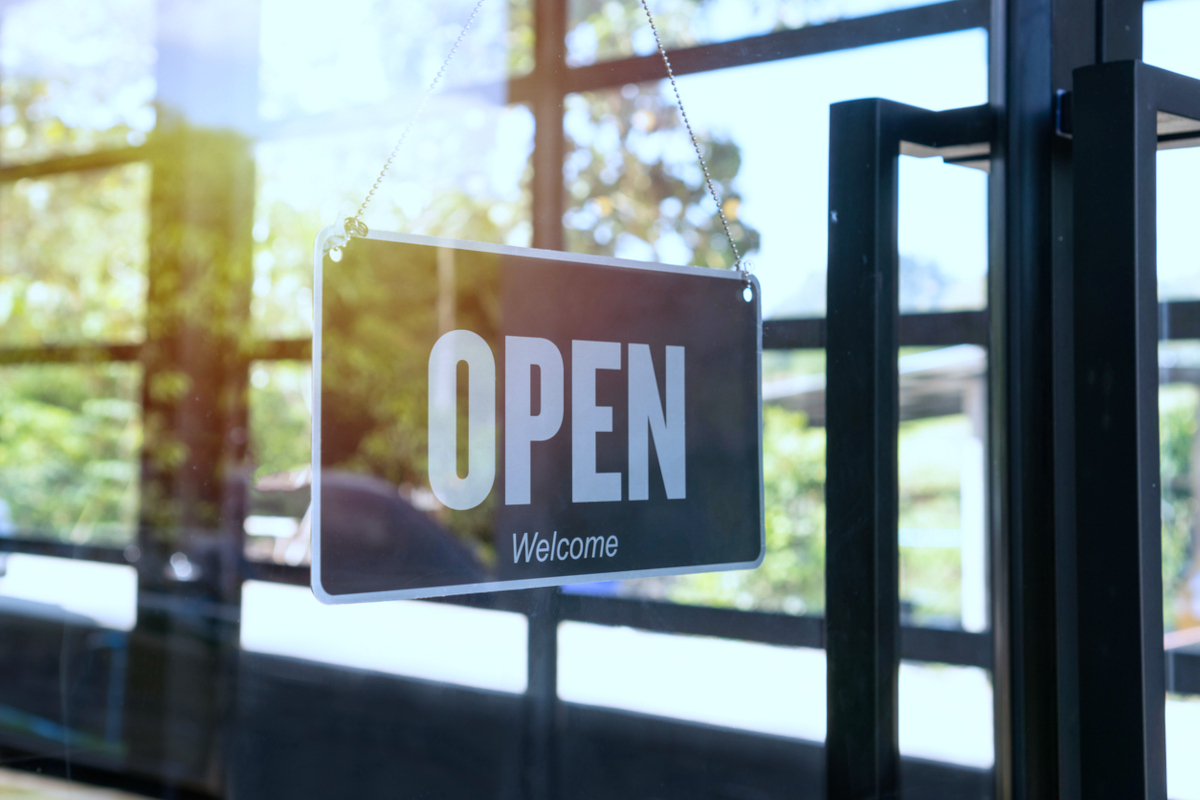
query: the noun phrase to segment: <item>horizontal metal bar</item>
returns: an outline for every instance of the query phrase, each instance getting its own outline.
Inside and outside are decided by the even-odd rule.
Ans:
[[[820,349],[826,346],[826,322],[824,318],[803,318],[801,319],[767,320],[763,321],[763,350],[780,349]]]
[[[89,546],[42,539],[0,537],[0,553],[9,553],[38,555],[97,562],[124,564],[128,563],[122,548]]]
[[[110,168],[149,159],[151,155],[149,146],[140,146],[101,150],[86,154],[56,157],[29,163],[0,166],[0,183],[12,182],[25,178],[34,178],[81,171]]]
[[[824,648],[824,618],[816,616],[800,616],[622,598],[600,597],[564,593],[559,601],[561,619],[603,625],[624,626],[664,633],[708,636],[784,646]],[[901,626],[901,657],[910,660],[989,668],[991,664],[991,637],[987,634]]]
[[[93,363],[137,361],[141,358],[142,344],[97,344],[93,345],[80,345],[9,348],[0,348],[0,365],[48,363]],[[264,340],[249,344],[243,352],[243,357],[246,362],[261,360],[311,360],[311,339],[291,339],[286,340]]]
[[[1166,690],[1171,693],[1200,695],[1200,652],[1194,648],[1187,650],[1167,651],[1166,656]]]
[[[564,593],[560,601],[561,619],[605,625],[630,627],[657,632],[698,635],[745,640],[775,645],[820,648],[824,645],[824,621],[821,617],[778,614],[623,598],[602,597]]]
[[[139,360],[141,344],[98,344],[93,345],[32,347],[14,348],[0,348],[0,365],[8,365],[42,363],[95,363],[133,361]]]
[[[248,361],[267,360],[312,360],[312,341],[308,338],[302,339],[276,340],[266,340],[252,343],[245,352],[245,356]]]
[[[759,36],[668,51],[675,75],[683,75],[774,61],[988,26],[990,5],[986,0],[954,0],[947,2],[775,32]],[[571,92],[591,91],[626,84],[659,80],[665,77],[661,56],[656,54],[594,64],[568,70],[566,88]],[[524,93],[536,91],[533,79],[510,82],[510,99],[527,103]]]
[[[987,345],[988,327],[987,311],[966,311],[962,312],[929,313],[900,315],[899,340],[901,346],[929,346],[963,344]],[[793,349],[826,347],[825,318],[807,318],[803,319],[767,320],[763,323],[763,349]]]

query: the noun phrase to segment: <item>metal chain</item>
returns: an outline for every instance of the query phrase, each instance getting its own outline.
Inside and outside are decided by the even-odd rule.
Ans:
[[[748,267],[743,265],[742,258],[734,241],[730,227],[703,156],[701,147],[686,112],[670,61],[650,10],[647,0],[641,0],[641,4],[646,14],[675,96],[677,105],[703,172],[709,193],[714,201],[725,234],[735,258],[734,267],[744,275],[748,275]]]
[[[345,219],[344,226],[347,242],[351,237],[368,235],[368,228],[362,220],[362,216],[378,190],[399,152],[425,108],[486,0],[478,0],[442,64],[380,171],[378,176],[354,215]],[[748,273],[733,237],[723,207],[716,191],[698,140],[687,115],[671,64],[649,7],[647,0],[641,0],[672,87],[680,113],[694,148],[710,195],[714,201],[721,224],[735,258],[734,267],[744,274]]]
[[[460,46],[486,0],[478,0],[471,13],[435,76],[431,82],[417,108],[398,139],[374,183],[354,215],[346,219],[344,225],[347,240],[353,236],[365,236],[369,230],[362,220],[362,216],[385,178],[399,152],[425,108]]]

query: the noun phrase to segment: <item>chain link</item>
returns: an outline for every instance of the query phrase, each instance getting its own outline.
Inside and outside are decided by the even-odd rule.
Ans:
[[[378,176],[354,215],[346,219],[344,225],[347,239],[353,236],[365,236],[369,230],[361,218],[390,169],[401,148],[410,134],[415,124],[420,117],[441,80],[486,0],[478,0],[458,36],[425,93],[417,108],[404,129],[380,171]]]
[[[719,218],[735,259],[734,267],[744,275],[748,275],[748,265],[744,265],[733,236],[721,202],[715,189],[713,181],[703,156],[701,147],[687,115],[668,55],[650,10],[647,0],[641,0],[641,4],[645,12],[655,39],[659,53],[663,62],[682,118],[701,167],[709,193],[715,204]]]

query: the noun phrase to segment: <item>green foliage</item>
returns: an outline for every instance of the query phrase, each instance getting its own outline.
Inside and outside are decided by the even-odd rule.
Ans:
[[[656,86],[628,86],[620,91],[568,96],[564,126],[568,141],[564,170],[570,205],[564,217],[567,245],[570,251],[717,268],[733,266],[734,259],[677,109]],[[731,141],[703,137],[701,145],[709,171],[739,251],[744,255],[759,248],[759,233],[739,219],[741,199],[732,185],[741,165],[740,148]]]
[[[1185,591],[1189,563],[1193,547],[1193,531],[1196,525],[1195,466],[1194,462],[1200,392],[1193,385],[1175,385],[1160,388],[1159,403],[1160,470],[1162,481],[1162,573],[1164,596],[1164,622],[1168,630],[1175,627],[1175,598]]]
[[[899,526],[901,530],[958,532],[961,528],[960,506],[962,443],[969,434],[969,420],[960,414],[905,422],[901,424],[899,436],[899,481],[900,487]],[[900,590],[902,600],[911,605],[914,620],[921,623],[956,619],[961,613],[961,551],[952,547],[921,546],[900,548]]]
[[[809,427],[804,414],[768,405],[764,410],[764,477],[766,556],[757,570],[693,575],[672,581],[666,593],[673,601],[794,613],[820,613],[824,607],[824,579],[825,521],[824,497],[825,463],[825,433],[823,429]]]
[[[139,340],[144,332],[143,308],[146,289],[149,171],[144,164],[19,181],[0,185],[0,343],[11,347],[96,340],[113,342]]]
[[[0,370],[0,497],[8,503],[19,535],[65,540],[80,544],[121,545],[131,540],[137,524],[139,476],[138,454],[142,436],[139,398],[140,370],[134,365],[113,364],[109,365],[43,365],[7,367]]]
[[[270,474],[306,467],[311,461],[311,426],[310,422],[311,366],[306,362],[281,361],[277,362],[256,362],[251,367],[249,405],[251,439],[250,456],[254,466],[254,479]]]

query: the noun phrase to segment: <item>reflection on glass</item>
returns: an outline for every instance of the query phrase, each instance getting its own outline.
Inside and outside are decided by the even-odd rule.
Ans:
[[[248,512],[243,523],[245,538],[244,553],[249,560],[294,565],[311,563],[311,532],[309,511],[311,475],[311,365],[307,362],[278,361],[251,364],[249,400],[250,426],[250,457],[253,467]]]
[[[378,0],[302,0],[263,0],[260,34],[260,79],[259,112],[264,119],[273,120],[324,113],[405,97],[413,100],[396,106],[406,115],[410,113],[452,49],[477,0],[452,0],[435,3],[397,3]],[[496,100],[502,103],[505,78],[530,71],[533,63],[533,24],[531,3],[527,0],[502,0],[482,5],[444,77],[446,88],[491,85]]]
[[[986,353],[975,345],[933,349],[904,349],[899,361],[902,420],[899,433],[900,545],[902,619],[904,623],[979,632],[988,629],[986,530],[986,463],[984,449],[986,425]],[[767,556],[758,570],[626,581],[608,586],[587,588],[588,592],[791,614],[821,614],[824,609],[825,364],[823,351],[764,352],[764,481]]]
[[[141,340],[144,330],[150,169],[142,163],[112,169],[68,174],[37,179],[27,178],[0,185],[0,344],[11,346],[76,343],[84,341],[125,342]]]
[[[650,4],[656,26],[665,46],[672,49],[740,38],[926,4],[931,0],[661,0]],[[648,55],[656,50],[654,35],[641,4],[636,0],[569,0],[567,41],[568,65],[579,66],[635,55]]]
[[[503,107],[461,98],[440,98],[432,103],[377,193],[364,219],[372,229],[431,235],[528,247],[532,234],[529,181],[534,118],[524,106]],[[364,132],[288,139],[261,144],[257,149],[258,187],[253,234],[255,243],[252,317],[256,334],[269,338],[311,336],[313,242],[319,229],[355,212],[393,146],[398,130],[374,127]]]
[[[680,77],[679,84],[689,117],[710,159],[718,161],[718,191],[743,233],[743,249],[753,245],[753,269],[762,286],[764,317],[811,317],[825,314],[828,217],[829,104],[864,97],[881,97],[936,110],[981,104],[987,101],[987,32],[974,30],[895,43]],[[569,208],[564,218],[569,248],[586,252],[621,252],[633,258],[711,266],[730,262],[712,219],[716,209],[710,200],[699,199],[699,172],[686,132],[677,124],[669,86],[655,83],[568,98],[564,126],[568,141],[565,172]],[[905,185],[900,214],[933,219],[936,215],[908,205],[930,203],[940,212],[948,207],[963,230],[947,238],[947,226],[906,224],[902,251],[920,262],[934,261],[948,289],[918,300],[922,310],[979,307],[985,247],[982,173],[930,161],[915,168]],[[961,244],[961,252],[949,250],[949,241]]]
[[[142,435],[140,367],[130,364],[97,365],[35,365],[0,367],[0,504],[11,521],[7,536],[54,539],[77,544],[112,546],[128,544],[135,535],[139,500],[139,457]]]
[[[824,352],[817,350],[771,351],[763,353],[764,398],[763,465],[766,555],[761,566],[753,571],[737,571],[623,581],[608,587],[606,593],[629,597],[792,614],[821,614],[824,608],[824,485],[825,463],[824,402]],[[605,591],[605,587],[588,587],[588,591]]]
[[[0,5],[0,159],[6,162],[29,162],[54,156],[76,154],[102,148],[142,144],[155,123],[154,0],[31,0]]]

